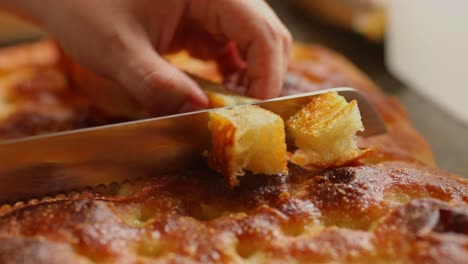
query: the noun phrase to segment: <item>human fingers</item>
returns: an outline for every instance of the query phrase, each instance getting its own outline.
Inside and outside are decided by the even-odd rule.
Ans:
[[[208,99],[197,84],[181,71],[163,59],[152,47],[150,43],[135,45],[134,51],[122,56],[120,60],[124,62],[124,66],[118,66],[117,73],[113,75],[118,77],[119,81],[124,85],[137,100],[148,108],[154,115],[165,115],[180,112],[186,112],[205,108],[209,104]]]
[[[254,97],[265,99],[277,96],[281,93],[283,76],[286,70],[292,39],[291,35],[274,13],[264,1],[258,0],[225,0],[221,1],[207,0],[204,6],[200,5],[192,5],[191,10],[192,14],[211,34],[216,35],[224,34],[226,38],[235,42],[243,53],[246,63],[246,76],[248,80],[249,94]]]

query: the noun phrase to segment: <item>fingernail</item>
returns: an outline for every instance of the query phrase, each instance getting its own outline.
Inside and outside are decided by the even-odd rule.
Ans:
[[[192,102],[188,101],[189,102],[185,102],[180,108],[178,112],[179,113],[185,113],[197,111],[205,109],[203,107]]]

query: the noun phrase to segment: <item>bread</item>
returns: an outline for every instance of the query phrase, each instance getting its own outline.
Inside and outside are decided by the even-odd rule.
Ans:
[[[239,95],[228,94],[224,93],[220,93],[209,91],[207,92],[206,92],[210,101],[210,107],[212,108],[216,108],[232,106],[246,104],[252,103],[258,101],[258,100],[251,98]]]
[[[346,99],[335,92],[330,92],[315,97],[287,121],[288,135],[293,139],[298,149],[288,160],[284,122],[280,116],[256,106],[248,105],[213,111],[210,115],[209,125],[212,135],[213,148],[210,154],[210,166],[223,175],[231,187],[239,185],[238,176],[243,176],[247,170],[255,174],[276,174],[287,173],[287,160],[304,167],[327,168],[345,165],[361,157],[367,151],[361,151],[357,145],[357,132],[364,130],[356,100],[347,104]]]
[[[330,92],[325,94],[314,97],[311,102],[290,118],[287,122],[288,131],[294,140],[296,145],[299,149],[292,157],[292,161],[298,164],[322,168],[341,166],[360,157],[364,153],[357,147],[357,139],[356,132],[364,130],[356,100],[347,104],[346,99],[334,92]]]
[[[5,48],[0,51],[0,138],[9,139],[39,134],[81,128],[91,126],[95,122],[87,117],[92,110],[87,99],[81,93],[71,90],[65,72],[61,67],[57,48],[52,42],[46,41],[33,45]]]
[[[231,187],[239,185],[238,177],[245,175],[245,171],[249,171],[255,174],[265,174],[269,175],[278,174],[287,174],[288,170],[287,165],[287,153],[284,122],[282,118],[271,112],[257,106],[247,105],[228,109],[217,110],[210,113],[209,127],[212,134],[212,142],[213,146],[210,155],[210,166],[217,171],[222,173],[228,183]]]
[[[342,56],[320,46],[296,44],[293,49],[283,94],[291,94],[333,87],[347,86],[359,88],[373,104],[385,120],[388,130],[387,134],[370,138],[358,138],[358,149],[375,148],[369,154],[343,166],[309,171],[289,163],[289,175],[252,175],[248,173],[241,178],[242,183],[236,188],[229,188],[224,179],[207,167],[168,175],[155,175],[151,178],[42,197],[31,201],[19,201],[14,205],[0,206],[0,263],[239,263],[251,262],[262,263],[465,263],[467,258],[468,180],[436,168],[430,147],[409,121],[408,115],[398,100],[386,96],[364,75]],[[84,83],[90,86],[86,89],[99,89],[102,79],[90,74],[85,77],[92,82],[80,82],[80,73],[60,64],[43,64],[33,67],[40,72],[43,67],[54,67],[66,80],[61,93],[47,92],[48,81],[36,88],[37,81],[29,84],[70,109],[77,109],[67,98],[79,95],[89,106],[90,111],[71,111],[71,116],[81,116],[86,120],[99,120],[103,123],[114,123],[112,108],[99,107],[102,101],[80,95]],[[44,110],[41,114],[30,113],[30,118],[17,118],[15,124],[10,121],[15,111],[0,121],[0,127],[10,126],[10,131],[22,131],[13,135],[0,133],[0,138],[17,137],[41,131],[39,122],[34,130],[25,129],[37,116],[54,114]],[[204,77],[214,80],[221,80],[214,64],[196,61],[184,55],[181,59],[176,56],[174,62]],[[57,120],[56,129],[69,129],[68,120]],[[2,92],[16,92],[20,86],[1,87]],[[23,56],[19,65],[31,64],[33,57]],[[39,96],[22,97],[31,103],[37,102]],[[0,53],[0,61],[11,54],[6,50]],[[14,49],[23,52],[33,47],[22,46]],[[47,74],[41,77],[47,81],[53,78]],[[16,71],[13,66],[9,73]]]
[[[387,0],[329,0],[325,1],[321,0],[294,0],[306,10],[315,16],[333,25],[350,30],[363,35],[369,39],[375,41],[380,41],[384,38],[386,23],[386,12]]]
[[[5,43],[12,43],[23,40],[28,39],[32,39],[37,38],[44,34],[40,29],[36,27],[31,24],[26,22],[11,14],[0,10],[0,44]]]

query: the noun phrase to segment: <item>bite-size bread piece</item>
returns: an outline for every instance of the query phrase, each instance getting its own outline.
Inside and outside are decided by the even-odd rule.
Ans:
[[[288,173],[287,162],[287,149],[285,139],[285,128],[283,119],[276,114],[257,106],[245,105],[229,109],[223,109],[214,111],[210,113],[209,127],[212,134],[212,150],[209,157],[209,163],[212,168],[222,174],[231,187],[239,185],[238,177],[244,175],[246,170],[256,174],[262,174],[271,175]]]
[[[210,101],[210,107],[212,108],[216,108],[232,106],[245,104],[252,103],[258,101],[257,99],[252,98],[244,96],[231,94],[214,92],[210,91],[205,91]]]
[[[287,121],[288,132],[293,139],[298,150],[291,156],[291,161],[300,165],[316,167],[330,167],[343,165],[362,156],[366,152],[359,149],[357,145],[357,140],[356,132],[365,130],[364,129],[356,100],[349,103],[344,98],[335,92],[330,92],[325,94],[314,97],[311,102],[304,107]]]

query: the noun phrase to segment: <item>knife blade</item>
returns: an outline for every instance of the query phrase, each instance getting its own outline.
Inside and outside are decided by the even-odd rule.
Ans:
[[[108,184],[191,169],[207,164],[202,154],[211,147],[211,136],[207,124],[211,109],[195,112],[105,126],[51,134],[0,142],[0,204],[82,189],[86,187],[93,187],[103,184]],[[366,129],[362,136],[371,136],[386,132],[385,124],[372,106],[361,93],[351,88],[335,88],[252,103],[278,114],[286,119],[296,112],[314,96],[331,91],[337,92],[349,101],[357,100],[361,113],[363,122]]]

